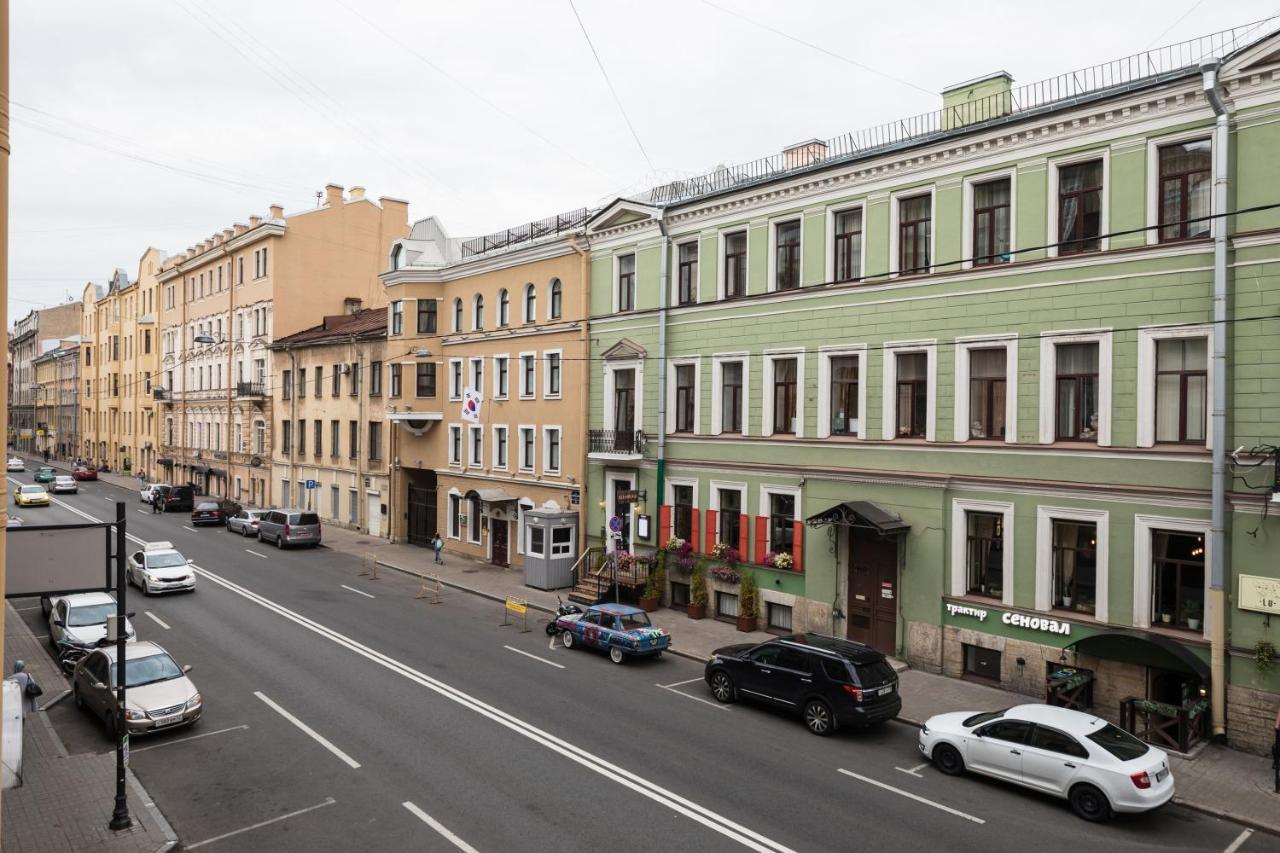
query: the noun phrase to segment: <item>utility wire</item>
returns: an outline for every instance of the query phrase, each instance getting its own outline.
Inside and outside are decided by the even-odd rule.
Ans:
[[[594,58],[598,68],[604,79],[620,112],[651,172],[656,170],[627,113],[584,24],[573,1],[567,0]]]
[[[1180,16],[1148,43],[1147,50],[1155,45],[1200,6],[1204,3],[1204,0],[1195,0],[1197,1]]]

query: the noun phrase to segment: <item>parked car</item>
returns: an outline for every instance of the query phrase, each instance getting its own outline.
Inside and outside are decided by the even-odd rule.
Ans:
[[[169,488],[168,484],[154,483],[150,483],[145,485],[141,488],[139,493],[141,502],[147,504],[151,504],[156,492]]]
[[[258,531],[259,542],[273,542],[280,548],[297,545],[305,545],[318,546],[321,542],[322,529],[320,520],[317,513],[294,509],[268,510],[259,518]]]
[[[203,711],[201,695],[187,675],[193,668],[189,665],[180,667],[163,648],[152,642],[134,642],[126,645],[125,664],[126,702],[124,713],[126,730],[132,736],[196,723]],[[117,650],[114,645],[95,650],[80,660],[73,671],[72,688],[75,705],[102,722],[107,736],[114,741],[117,735],[116,708]]]
[[[946,775],[958,775],[969,770],[1067,799],[1077,815],[1089,821],[1104,821],[1114,812],[1141,812],[1160,807],[1174,797],[1174,784],[1166,753],[1092,714],[1041,704],[1026,704],[991,713],[954,712],[935,715],[921,726],[918,743],[921,753]]]
[[[182,556],[169,541],[146,543],[143,549],[131,554],[128,561],[127,576],[128,582],[140,587],[145,595],[161,592],[180,591],[194,591],[196,582],[194,572],[191,568],[191,561]]]
[[[224,522],[223,512],[218,502],[214,501],[201,501],[196,503],[191,513],[191,526],[201,526],[216,525],[221,526]]]
[[[78,493],[78,482],[69,475],[57,475],[53,482],[51,491],[56,494],[59,493]]]
[[[192,486],[169,486],[163,490],[163,508],[165,512],[176,511],[185,511],[189,512],[194,509],[195,492]]]
[[[258,536],[259,521],[266,511],[253,509],[243,510],[227,518],[227,528],[229,532],[237,533],[243,536]]]
[[[746,698],[800,714],[806,727],[815,735],[826,736],[842,726],[865,727],[895,718],[901,707],[897,675],[883,653],[863,644],[831,636],[808,633],[776,638],[761,644],[738,644],[715,650],[705,667],[704,677],[716,699],[724,704]]]
[[[52,466],[43,466],[38,468],[33,477],[34,482],[39,483],[52,483],[57,476],[56,471]]]
[[[649,656],[658,657],[670,646],[670,634],[664,629],[652,626],[646,612],[636,607],[613,603],[591,605],[583,613],[563,615],[555,622],[565,649],[579,645],[606,650],[614,663],[621,664],[631,657]]]
[[[96,648],[99,641],[106,636],[107,617],[116,613],[117,603],[113,596],[104,592],[92,592],[42,599],[41,604],[49,624],[49,643],[56,649],[63,643],[82,649]],[[127,617],[125,623],[126,640],[136,640],[136,631]]]
[[[7,459],[7,472],[25,472],[25,465],[24,460],[20,457],[14,456]]]
[[[72,470],[72,477],[78,481],[96,481],[98,478],[98,472],[93,466],[79,465]]]
[[[14,494],[14,504],[20,506],[48,506],[50,502],[50,496],[43,486],[33,484],[18,486]]]

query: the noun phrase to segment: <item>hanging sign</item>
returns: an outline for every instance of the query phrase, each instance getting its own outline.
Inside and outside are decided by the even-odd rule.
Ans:
[[[1239,579],[1237,605],[1240,609],[1280,615],[1280,578],[1274,578],[1240,574]]]

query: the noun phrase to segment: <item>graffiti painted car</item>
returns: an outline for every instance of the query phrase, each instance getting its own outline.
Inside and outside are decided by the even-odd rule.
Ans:
[[[614,663],[621,664],[629,657],[650,656],[657,657],[670,646],[670,633],[664,629],[652,626],[646,613],[638,608],[622,604],[607,603],[590,606],[582,614],[571,614],[560,617],[555,624],[565,648],[581,646],[606,650]]]

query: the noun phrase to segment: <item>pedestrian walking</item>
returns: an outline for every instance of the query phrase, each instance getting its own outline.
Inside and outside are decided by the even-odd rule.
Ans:
[[[22,659],[14,662],[13,675],[9,679],[19,684],[22,695],[22,713],[24,717],[29,713],[37,710],[36,700],[43,693],[42,689],[30,674],[25,671],[25,663]]]
[[[439,565],[443,565],[442,552],[444,545],[444,543],[440,535],[437,533],[434,538],[432,544],[434,552],[434,562]]]

